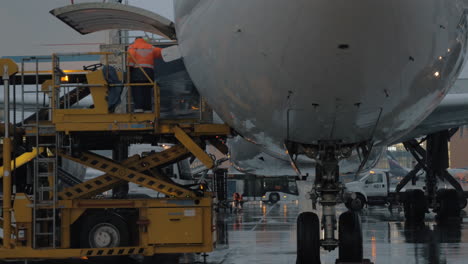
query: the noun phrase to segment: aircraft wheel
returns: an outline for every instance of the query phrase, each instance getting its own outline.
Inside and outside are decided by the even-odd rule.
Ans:
[[[446,220],[450,218],[456,218],[460,217],[461,208],[462,204],[460,202],[458,194],[455,189],[445,189],[437,191],[437,201],[440,206],[437,211],[437,220]]]
[[[465,198],[464,194],[461,194],[457,192],[459,202],[460,210],[461,211],[466,208],[467,204],[468,206],[468,201],[466,197]]]
[[[461,199],[460,205],[460,209],[463,210],[468,205],[468,201],[467,198],[463,197]]]
[[[271,204],[275,204],[280,201],[280,195],[277,193],[271,193],[269,196],[269,201]]]
[[[351,199],[345,203],[345,205],[349,210],[356,211],[360,211],[363,209],[366,202],[364,196],[360,194],[356,194],[356,198],[355,199]]]
[[[361,263],[363,260],[363,240],[362,236],[361,221],[358,213],[350,211],[340,214],[339,221],[339,262],[352,262]]]
[[[308,263],[320,264],[320,239],[319,234],[320,230],[319,221],[317,214],[310,212],[304,212],[299,215],[297,222],[297,259],[296,264],[310,264]]]
[[[425,215],[427,208],[425,196],[423,190],[407,190],[405,194],[406,194],[406,198],[404,204],[404,213],[406,221],[410,223],[420,223],[424,221]]]
[[[129,232],[127,223],[118,215],[114,214],[105,215],[99,214],[97,215],[89,215],[84,221],[82,227],[82,232],[80,232],[80,247],[85,248],[100,248],[121,247],[128,246],[129,242]]]

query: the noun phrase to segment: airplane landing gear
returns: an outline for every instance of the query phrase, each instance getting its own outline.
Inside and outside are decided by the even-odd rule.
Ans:
[[[448,173],[447,169],[449,165],[448,157],[448,143],[453,135],[459,129],[452,129],[428,135],[422,142],[413,139],[404,143],[406,148],[418,162],[417,166],[397,185],[396,192],[398,192],[410,181],[415,182],[417,173],[422,169],[426,172],[425,185],[424,194],[422,190],[408,190],[404,201],[405,217],[408,222],[422,222],[424,219],[424,212],[430,207],[437,215],[437,219],[443,221],[449,218],[459,218],[462,209],[466,206],[467,202],[460,184],[453,176]],[[448,189],[438,190],[437,184],[438,178],[442,181],[446,181],[452,185],[454,189]],[[420,144],[426,140],[426,149],[421,148]]]
[[[324,231],[324,237],[321,241],[321,246],[326,250],[331,251],[338,247],[338,241],[335,237],[335,230],[337,229],[336,210],[336,205],[338,202],[338,197],[340,193],[343,193],[344,187],[343,185],[339,183],[339,170],[338,161],[336,157],[335,148],[331,146],[325,146],[319,154],[320,160],[316,166],[316,173],[315,184],[313,190],[314,194],[312,198],[315,209],[317,200],[319,200],[322,207],[322,228]]]
[[[317,159],[315,184],[312,190],[311,197],[314,209],[316,208],[316,203],[319,202],[322,207],[322,219],[321,228],[323,231],[323,239],[320,241],[319,224],[319,218],[315,213],[309,212],[305,212],[300,215],[298,219],[297,234],[298,239],[297,252],[297,260],[296,264],[320,263],[320,246],[326,250],[331,251],[338,247],[340,257],[337,263],[363,263],[363,254],[362,233],[360,219],[359,215],[351,211],[343,213],[339,219],[339,239],[336,239],[335,235],[338,225],[336,217],[336,204],[343,201],[344,185],[339,182],[339,174],[338,157],[342,156],[342,152],[337,148],[335,144],[329,144],[320,147],[315,158]]]

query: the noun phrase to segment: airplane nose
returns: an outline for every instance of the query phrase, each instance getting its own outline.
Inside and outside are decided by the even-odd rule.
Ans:
[[[208,101],[224,120],[246,137],[260,144],[268,144],[272,141],[282,142],[286,139],[297,142],[312,144],[318,140],[341,140],[350,144],[374,139],[379,142],[385,139],[396,138],[419,123],[440,101],[445,94],[460,65],[463,43],[457,49],[454,39],[466,37],[463,32],[458,30],[460,15],[452,5],[442,5],[437,0],[391,1],[333,1],[325,0],[309,1],[253,0],[242,3],[231,1],[200,1],[189,23],[178,25],[178,35],[185,62],[191,76],[202,94],[207,95]],[[442,57],[442,66],[438,67],[438,57]]]
[[[387,138],[392,134],[396,135],[420,122],[438,103],[443,95],[448,91],[447,81],[454,78],[459,71],[454,68],[461,66],[461,48],[465,45],[463,40],[457,44],[456,39],[466,39],[466,34],[457,30],[459,18],[454,19],[451,23],[449,18],[443,16],[449,14],[448,10],[440,10],[435,2],[416,1],[420,4],[398,1],[380,2],[370,1],[362,1],[358,4],[352,2],[323,4],[319,8],[313,3],[307,4],[311,15],[307,16],[302,12],[290,26],[294,29],[294,33],[285,44],[284,57],[282,64],[285,73],[281,75],[282,80],[288,80],[283,84],[295,82],[289,102],[288,129],[290,140],[298,142],[314,142],[313,139],[323,139],[342,140],[348,142],[367,141],[374,137]],[[414,107],[418,103],[425,106],[426,112]],[[312,127],[308,122],[312,122],[317,125]]]

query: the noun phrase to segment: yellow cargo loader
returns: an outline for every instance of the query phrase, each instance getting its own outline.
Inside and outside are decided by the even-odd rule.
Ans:
[[[201,118],[191,119],[165,119],[160,116],[160,94],[158,85],[149,79],[148,84],[154,87],[154,110],[150,113],[114,113],[109,111],[107,97],[113,84],[109,84],[102,69],[86,72],[86,81],[81,83],[68,83],[58,70],[50,71],[50,79],[40,84],[43,88],[36,92],[51,99],[49,105],[38,105],[37,117],[17,126],[26,133],[14,144],[31,150],[11,161],[12,145],[10,126],[4,126],[3,141],[3,165],[0,169],[3,185],[2,245],[0,252],[0,260],[37,259],[60,259],[135,255],[150,256],[168,253],[201,253],[213,251],[216,235],[212,193],[202,184],[184,186],[175,182],[164,172],[163,168],[187,158],[196,158],[208,168],[214,168],[215,161],[205,151],[205,142],[218,142],[222,150],[227,151],[221,141],[232,133],[230,128],[223,124],[214,124]],[[103,175],[66,187],[59,179],[58,173],[65,159],[100,171]],[[106,193],[128,183],[133,183],[158,193],[158,198],[145,197],[133,198],[128,196],[112,198]],[[139,143],[154,144],[168,143],[169,147],[159,152],[153,152],[145,156],[135,155],[130,157],[116,149]],[[12,172],[16,179],[28,179],[32,181],[31,192],[12,183]],[[91,150],[112,149],[121,157],[112,159],[99,155]],[[77,103],[89,94],[93,101],[93,108],[76,108]],[[55,54],[50,57],[53,69],[60,69],[60,57],[69,55]],[[104,61],[114,54],[104,52],[72,54],[76,56],[91,54],[102,56]],[[22,174],[13,170],[13,166],[28,166],[27,172]],[[121,85],[127,87],[135,85],[122,80]],[[7,113],[9,104],[6,99]]]

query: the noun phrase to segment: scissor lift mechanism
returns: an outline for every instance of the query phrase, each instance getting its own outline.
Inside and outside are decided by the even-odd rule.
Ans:
[[[65,109],[65,96],[61,97],[58,91],[64,86],[55,72],[51,73],[53,79],[44,83],[41,90],[52,99],[49,107],[39,109],[33,117],[26,120],[24,127],[26,143],[36,141],[35,148],[45,151],[35,157],[34,162],[48,164],[46,171],[38,169],[34,179],[48,186],[36,185],[32,196],[24,193],[12,194],[12,208],[4,207],[4,212],[14,216],[14,223],[8,215],[1,219],[4,234],[11,239],[3,239],[3,246],[0,250],[0,259],[56,259],[104,256],[132,255],[137,254],[148,256],[160,253],[189,253],[209,252],[213,250],[215,226],[212,204],[213,195],[202,188],[194,189],[181,186],[155,170],[191,156],[198,158],[207,168],[213,168],[214,162],[200,144],[206,140],[214,142],[224,150],[225,146],[218,144],[217,137],[227,137],[231,132],[228,126],[200,122],[200,120],[166,120],[159,118],[159,90],[155,83],[155,113],[135,113],[116,114],[108,112],[105,97],[109,86],[103,77],[102,70],[87,73],[88,84],[73,91],[68,100],[77,101],[87,94],[83,91],[89,87],[94,103],[94,109]],[[94,137],[105,139],[109,135],[122,134],[126,137],[141,136],[165,139],[176,144],[168,149],[142,157],[135,155],[120,162],[92,153],[85,149],[62,145],[64,138],[85,140],[90,134]],[[87,226],[82,226],[90,216],[110,213],[111,217],[119,209],[130,210],[136,214],[136,218],[128,223],[129,229],[136,230],[138,234],[124,247],[100,248],[84,247],[76,244],[77,234],[87,231]],[[58,190],[54,157],[71,160],[86,166],[102,171],[103,175],[76,185]],[[145,199],[95,199],[96,195],[103,193],[126,181],[165,194],[165,198]],[[4,138],[4,153],[11,152],[11,144]],[[5,188],[11,192],[11,183],[4,181]],[[56,58],[53,56],[54,69],[58,67]],[[49,239],[38,238],[42,232]],[[40,120],[42,116],[50,116],[49,120]],[[3,164],[10,164],[7,156]],[[9,198],[4,198],[4,205],[8,203]],[[0,61],[2,68],[6,61]]]

